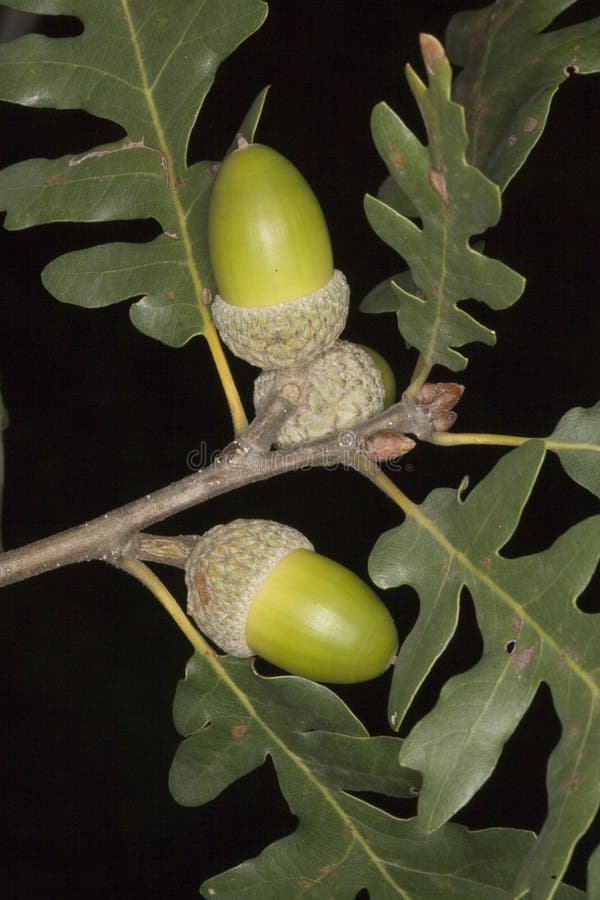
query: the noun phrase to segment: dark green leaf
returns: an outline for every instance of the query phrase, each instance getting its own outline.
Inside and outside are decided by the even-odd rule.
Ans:
[[[419,214],[418,210],[408,195],[405,193],[392,176],[388,176],[381,185],[377,195],[378,199],[402,215],[408,218],[418,218]]]
[[[563,466],[572,479],[600,498],[600,403],[590,408],[574,408],[565,414],[552,434],[547,440],[547,446],[558,454]]]
[[[297,830],[265,848],[259,856],[203,884],[203,896],[240,897],[280,900],[310,896],[316,898],[354,898],[363,887],[375,898],[444,898],[450,894],[468,900],[508,900],[512,895],[508,887],[534,842],[533,834],[499,829],[471,833],[461,826],[448,824],[433,834],[426,834],[415,819],[397,819],[347,792],[382,792],[397,796],[412,796],[419,783],[417,774],[397,767],[399,738],[369,737],[360,723],[335,694],[325,687],[296,677],[266,678],[255,675],[251,662],[227,658],[216,660],[196,654],[189,663],[184,681],[178,686],[174,708],[175,723],[185,738],[175,756],[170,775],[171,792],[185,805],[207,803],[237,778],[261,765],[268,755],[272,758],[282,792],[299,823]],[[561,885],[557,896],[568,900],[582,895]]]
[[[588,895],[591,900],[595,900],[596,897],[600,897],[600,846],[598,846],[592,854],[588,864]]]
[[[409,271],[404,271],[395,275],[390,279],[386,279],[372,289],[364,299],[361,305],[362,311],[367,313],[390,312],[394,312],[398,310],[398,295],[396,286],[401,288],[405,292],[416,294],[418,289],[413,280]]]
[[[390,768],[390,760],[399,750],[397,739],[390,737],[354,737],[321,731],[312,731],[299,734],[290,741],[290,745],[309,765],[312,771],[329,786],[360,792],[368,791],[398,797],[412,797],[417,793],[421,782],[416,773],[404,768]],[[352,759],[352,771],[348,767],[348,759]]]
[[[451,823],[432,835],[426,835],[415,820],[396,819],[353,797],[340,793],[335,813],[318,792],[306,792],[289,770],[285,773],[286,797],[293,812],[304,811],[301,829],[265,849],[260,855],[205,883],[201,889],[205,897],[246,898],[250,900],[299,900],[302,896],[321,900],[355,900],[359,886],[363,886],[375,900],[440,900],[454,897],[466,900],[512,900],[513,896],[509,888],[515,867],[535,842],[530,833],[498,829],[473,832]],[[575,900],[584,896],[578,891],[561,884],[556,893],[557,900]],[[345,817],[347,830],[340,830],[339,817]]]
[[[202,284],[210,289],[214,287],[207,254],[197,256],[194,269],[182,254],[182,246],[176,235],[164,233],[151,242],[138,244],[113,243],[65,254],[46,267],[42,276],[45,286],[63,301],[91,308],[101,307],[140,295],[142,299],[131,307],[130,314],[134,325],[143,333],[159,338],[169,346],[178,347],[202,329],[193,275],[198,274]],[[188,181],[181,191],[181,198],[189,225],[188,233],[198,246],[204,241],[210,189],[215,173],[212,163],[200,163],[188,169]]]
[[[395,308],[400,331],[408,344],[419,349],[427,367],[442,364],[455,371],[463,369],[468,361],[455,348],[477,340],[493,345],[496,335],[456,305],[462,300],[475,298],[495,309],[505,308],[515,302],[523,290],[524,280],[502,263],[485,256],[470,243],[470,239],[496,223],[500,215],[500,196],[498,188],[465,160],[467,141],[462,108],[450,100],[451,68],[443,54],[432,61],[425,51],[429,74],[429,87],[425,86],[411,69],[407,70],[409,83],[427,127],[429,145],[424,147],[387,105],[379,104],[373,112],[372,129],[377,148],[398,187],[398,196],[392,198],[393,206],[369,196],[365,202],[369,222],[378,235],[407,261],[416,290],[391,280],[383,304],[384,309]],[[420,221],[421,227],[397,210],[402,195],[408,197]],[[381,289],[375,298],[369,296],[361,308],[366,311],[378,311],[381,306]]]
[[[99,4],[94,0],[22,0],[11,5],[29,11],[79,16],[85,29],[79,37],[58,39],[31,34],[0,46],[0,98],[25,105],[81,109],[119,123],[125,131],[124,140],[56,160],[31,160],[8,167],[0,175],[0,207],[7,210],[6,228],[17,229],[54,221],[101,221],[154,217],[164,233],[149,244],[113,244],[69,254],[45,268],[45,286],[60,300],[94,308],[131,298],[142,297],[131,309],[132,322],[142,331],[172,346],[179,346],[203,330],[202,287],[212,288],[206,237],[207,200],[214,173],[213,163],[198,163],[188,168],[187,149],[190,133],[220,63],[262,24],[267,6],[259,0],[183,0],[175,5],[169,0],[132,0]],[[239,131],[252,138],[266,96],[263,90],[245,118]]]
[[[269,88],[267,85],[258,95],[245,117],[238,131],[238,135],[233,141],[229,149],[228,153],[237,148],[238,144],[238,136],[243,137],[249,144],[253,141],[264,107]]]
[[[8,426],[8,415],[0,393],[0,552],[2,552],[2,503],[4,483],[4,453],[3,430]]]
[[[464,68],[454,82],[453,97],[465,107],[469,136],[468,159],[503,189],[522,165],[543,132],[552,98],[559,86],[570,74],[600,72],[600,17],[565,28],[546,31],[558,14],[576,0],[498,0],[485,8],[460,12],[451,19],[446,34],[447,51],[452,62]]]
[[[465,500],[460,490],[435,489],[401,526],[379,537],[370,559],[370,575],[380,587],[412,584],[420,595],[421,607],[417,624],[400,650],[390,700],[390,719],[397,728],[414,694],[455,631],[461,587],[468,587],[475,604],[478,623],[484,639],[483,657],[472,669],[448,680],[433,711],[417,724],[402,747],[401,762],[422,772],[424,783],[419,802],[419,819],[426,830],[436,829],[468,801],[493,771],[503,746],[526,711],[541,681],[548,683],[564,732],[550,759],[548,774],[548,815],[537,842],[515,883],[516,894],[550,883],[550,875],[562,875],[577,840],[587,830],[600,803],[600,617],[582,613],[575,602],[588,583],[600,558],[600,515],[573,526],[543,553],[517,559],[503,558],[498,551],[513,534],[545,454],[543,442],[531,441],[504,457]]]
[[[247,662],[227,658],[220,666],[209,667],[203,658],[194,657],[186,674],[186,680],[180,683],[175,700],[175,720],[178,730],[187,737],[178,751],[171,773],[171,789],[178,802],[196,804],[205,802],[242,774],[259,766],[279,740],[303,755],[307,768],[318,770],[319,780],[327,784],[348,786],[348,779],[353,790],[368,776],[371,791],[379,781],[387,789],[391,780],[396,779],[396,794],[410,796],[415,784],[415,773],[405,773],[403,794],[396,761],[399,744],[395,742],[368,737],[364,728],[335,694],[324,687],[298,678],[263,679],[257,676]],[[221,773],[221,779],[211,769],[216,766]],[[231,681],[231,685],[222,677],[224,672]],[[371,761],[368,753],[372,747],[374,755]],[[227,759],[226,767],[217,761]]]

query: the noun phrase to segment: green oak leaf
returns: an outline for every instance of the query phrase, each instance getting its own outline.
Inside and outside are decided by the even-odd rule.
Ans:
[[[3,432],[8,424],[8,415],[0,393],[0,552],[2,552],[2,530],[1,525],[3,492],[5,472],[4,459],[4,451]]]
[[[323,686],[300,678],[288,677],[267,679],[256,675],[249,662],[229,657],[211,665],[198,654],[191,661],[176,694],[174,712],[176,728],[187,737],[178,750],[171,770],[170,785],[174,797],[184,805],[197,805],[206,802],[237,778],[262,764],[271,745],[276,746],[278,737],[303,758],[306,769],[330,786],[343,785],[352,790],[386,791],[395,796],[411,797],[421,782],[415,772],[399,773],[397,767],[397,738],[370,738],[362,725],[334,693]]]
[[[416,691],[448,643],[456,627],[461,589],[467,587],[473,599],[484,644],[482,659],[472,668],[448,680],[434,709],[417,724],[404,742],[400,757],[402,764],[421,771],[424,781],[419,800],[419,819],[426,832],[438,828],[468,801],[494,770],[503,746],[527,710],[542,680],[548,685],[564,731],[550,758],[547,777],[548,811],[543,828],[514,885],[515,896],[552,896],[545,892],[564,871],[576,842],[588,828],[600,804],[600,616],[582,613],[575,603],[593,574],[600,556],[600,516],[592,517],[572,527],[544,552],[516,559],[504,558],[499,551],[513,534],[544,457],[544,442],[531,440],[502,458],[490,473],[464,498],[464,490],[435,489],[421,505],[414,508],[402,525],[380,536],[369,560],[370,576],[380,588],[410,583],[420,595],[420,612],[416,625],[400,649],[390,697],[389,715],[397,729]]]
[[[59,300],[93,308],[141,296],[131,310],[132,323],[143,332],[171,346],[180,346],[204,329],[202,290],[213,286],[208,257],[206,231],[207,203],[215,168],[211,161],[187,166],[189,136],[220,64],[263,23],[268,7],[260,0],[181,0],[176,4],[168,0],[19,0],[11,5],[23,11],[77,16],[84,26],[81,36],[60,39],[31,34],[0,45],[0,99],[24,105],[80,109],[120,124],[126,133],[122,140],[55,160],[31,159],[11,166],[0,172],[0,208],[6,209],[6,228],[19,229],[56,221],[87,222],[155,218],[163,233],[149,244],[115,243],[70,253],[50,264],[43,273],[44,284]],[[263,90],[245,118],[239,131],[252,140],[264,100]]]
[[[560,84],[571,75],[600,72],[600,17],[563,28],[548,30],[554,19],[576,0],[498,0],[486,7],[457,13],[450,21],[446,34],[446,45],[450,60],[463,68],[453,85],[453,98],[465,107],[469,144],[466,157],[503,189],[523,164],[543,132],[552,99]]]
[[[402,215],[408,218],[419,218],[419,211],[410,197],[391,176],[387,177],[380,187],[377,194],[378,199]]]
[[[600,846],[598,846],[591,855],[588,865],[588,897],[592,900],[597,897],[600,897]]]
[[[372,118],[373,139],[398,188],[395,195],[386,186],[383,195],[394,204],[367,195],[365,206],[368,220],[378,236],[407,261],[414,290],[399,281],[388,279],[389,286],[383,298],[381,285],[362,302],[361,309],[367,313],[391,309],[396,310],[399,329],[406,342],[419,350],[427,368],[440,363],[454,371],[463,370],[468,360],[455,349],[473,341],[495,344],[495,334],[457,305],[462,300],[473,298],[484,302],[493,309],[504,309],[516,301],[524,289],[524,279],[502,263],[488,257],[471,245],[470,239],[498,222],[501,209],[499,189],[466,160],[467,136],[462,108],[450,99],[451,69],[440,45],[431,37],[423,36],[422,45],[429,78],[428,88],[408,66],[407,78],[426,125],[429,141],[425,147],[384,102],[375,107]],[[406,207],[404,197],[410,198],[411,214],[416,211],[420,225],[397,209]]]
[[[556,452],[564,468],[571,478],[600,498],[600,402],[590,408],[575,408],[567,412],[561,419],[553,433],[546,441],[547,446]]]
[[[408,798],[418,792],[418,774],[397,767],[399,740],[395,737],[370,737],[340,698],[326,687],[297,677],[264,678],[256,674],[250,661],[227,657],[218,659],[196,654],[188,665],[185,678],[177,688],[174,706],[175,724],[185,738],[176,752],[170,775],[170,790],[177,801],[187,806],[209,802],[234,781],[272,759],[282,793],[299,823],[297,829],[266,847],[258,856],[208,880],[201,888],[202,896],[241,897],[283,900],[302,897],[353,899],[362,888],[376,898],[445,898],[451,895],[470,900],[510,900],[509,884],[536,841],[531,833],[506,828],[475,832],[451,823],[428,835],[415,818],[399,819],[352,794],[366,791]],[[574,900],[582,894],[562,884],[556,895],[563,900]]]

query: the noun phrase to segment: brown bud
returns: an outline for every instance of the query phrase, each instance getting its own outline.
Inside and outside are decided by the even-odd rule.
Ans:
[[[403,434],[391,431],[381,430],[369,434],[364,440],[362,451],[374,462],[385,462],[401,456],[405,454],[415,447],[415,441]]]
[[[434,432],[440,432],[449,430],[454,424],[457,418],[457,414],[451,410],[432,417],[431,423]]]
[[[458,403],[464,391],[464,386],[457,383],[425,383],[416,398],[417,405],[428,406],[432,415],[433,416],[451,409]]]

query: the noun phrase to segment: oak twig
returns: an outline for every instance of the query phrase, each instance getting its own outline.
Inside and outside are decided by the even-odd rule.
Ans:
[[[82,524],[0,555],[0,587],[70,564],[93,560],[102,560],[115,564],[123,556],[182,565],[192,536],[172,540],[183,542],[175,545],[167,538],[158,539],[140,534],[146,528],[212,498],[246,485],[299,469],[340,464],[354,469],[357,454],[369,459],[369,448],[374,442],[366,439],[377,432],[404,434],[410,433],[422,440],[429,440],[442,423],[437,406],[440,390],[424,402],[408,397],[358,427],[288,450],[270,450],[281,425],[293,410],[299,397],[287,386],[286,390],[277,391],[241,435],[224,449],[210,466],[143,497]],[[396,443],[400,455],[415,443],[406,439]]]

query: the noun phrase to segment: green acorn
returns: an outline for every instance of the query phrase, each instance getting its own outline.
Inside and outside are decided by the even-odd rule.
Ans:
[[[344,274],[334,269],[331,245],[327,226],[317,198],[299,171],[285,158],[269,147],[240,140],[238,148],[226,157],[215,179],[210,200],[208,226],[210,260],[219,294],[212,304],[213,318],[222,339],[235,355],[265,369],[305,365],[333,343],[344,327],[348,310],[349,290]]]
[[[373,360],[380,372],[383,380],[384,390],[384,408],[387,408],[396,402],[397,392],[396,382],[394,373],[389,363],[379,352],[368,346],[360,344],[358,346],[365,350]]]
[[[340,340],[301,370],[265,371],[254,381],[254,407],[258,413],[274,388],[288,380],[301,382],[301,398],[293,413],[287,419],[277,435],[275,445],[282,450],[352,428],[366,421],[395,401],[395,379],[389,364],[377,352],[363,346]]]
[[[269,662],[291,673],[322,682],[351,683],[372,679],[383,673],[394,659],[398,641],[395,625],[386,607],[368,585],[343,566],[316,553],[311,543],[297,530],[273,521],[238,519],[226,525],[216,525],[199,539],[187,560],[188,611],[199,627],[220,649],[234,656],[245,657],[257,654]]]

